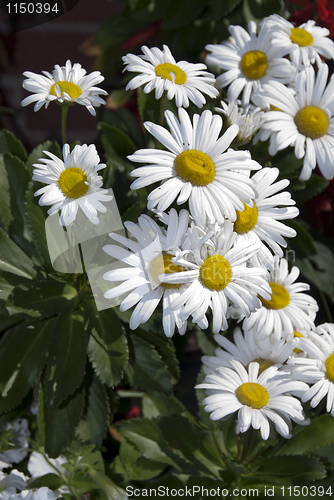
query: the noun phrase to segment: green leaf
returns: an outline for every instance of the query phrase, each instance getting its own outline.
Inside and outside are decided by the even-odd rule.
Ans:
[[[93,469],[89,469],[88,473],[95,483],[104,491],[108,499],[117,500],[123,500],[126,496],[126,492],[121,488],[114,483],[111,479],[101,472]]]
[[[152,345],[136,335],[132,335],[129,339],[129,342],[132,348],[132,352],[134,353],[133,372],[133,379],[136,386],[146,390],[162,392],[166,394],[170,394],[172,390],[172,385],[171,378],[164,361]]]
[[[334,419],[329,413],[313,419],[309,426],[304,427],[300,433],[294,436],[288,441],[285,444],[280,450],[279,455],[303,455],[307,453],[311,453],[321,447],[327,445],[334,444]]]
[[[179,362],[177,358],[174,345],[172,339],[166,338],[165,334],[162,331],[162,329],[158,330],[156,328],[155,332],[148,330],[143,331],[143,325],[136,330],[136,335],[140,336],[144,340],[148,342],[153,345],[156,350],[161,357],[169,371],[172,377],[173,385],[179,380],[180,374]]]
[[[160,119],[160,110],[161,104],[160,100],[155,99],[155,94],[152,92],[148,94],[144,93],[143,88],[138,88],[137,92],[137,96],[138,108],[141,118],[143,122],[147,121],[151,121],[155,123],[158,123]]]
[[[57,408],[52,409],[45,403],[44,396],[43,384],[41,384],[39,389],[38,404],[38,413],[37,418],[39,434],[42,445],[44,445],[45,451],[51,458],[56,458],[61,454],[73,438],[75,433],[75,429],[79,422],[83,412],[85,395],[82,387],[78,389],[70,396]]]
[[[305,182],[305,186],[303,190],[299,191],[294,194],[294,198],[298,206],[300,206],[317,195],[325,190],[329,186],[329,181],[322,177],[312,174],[310,178]]]
[[[40,322],[30,323],[25,322],[7,331],[1,342],[0,359],[0,391],[2,395],[0,402],[0,411],[5,412],[19,404],[29,391],[36,383],[37,379],[45,364],[48,347],[56,326],[56,319],[51,319]]]
[[[119,427],[120,434],[137,448],[146,459],[170,465],[180,471],[191,473],[196,473],[196,469],[182,457],[172,451],[165,440],[159,427],[156,420],[152,420],[136,418],[123,424]]]
[[[174,396],[166,396],[165,394],[156,392],[157,393],[144,394],[142,401],[142,409],[144,417],[150,419],[156,418],[161,415],[163,416],[182,415],[188,413],[183,404]]]
[[[112,388],[121,381],[123,375],[124,369],[127,364],[129,355],[126,336],[122,325],[112,309],[110,309],[98,312],[93,301],[88,301],[85,307],[85,329],[90,335],[88,347],[88,355],[96,373],[100,379],[102,383]]]
[[[143,207],[141,203],[142,202],[136,202],[130,207],[126,210],[122,216],[122,218],[123,222],[128,221],[129,221],[137,223],[138,221],[139,216],[143,213]]]
[[[65,484],[63,479],[58,475],[52,473],[48,473],[31,481],[27,486],[30,489],[36,488],[47,487],[52,490],[57,489],[64,485]]]
[[[15,137],[13,133],[8,130],[3,129],[0,133],[0,154],[10,153],[14,156],[18,157],[21,161],[26,161],[27,157],[27,153],[24,147],[20,141]]]
[[[283,455],[285,456],[273,457],[267,457],[257,460],[255,464],[258,466],[256,473],[257,478],[267,484],[276,484],[293,485],[306,484],[326,477],[326,470],[319,459],[309,456],[299,456],[297,460],[295,456]]]
[[[98,122],[98,128],[102,133],[102,142],[107,152],[110,149],[122,158],[124,158],[128,155],[133,154],[136,148],[131,138],[122,130],[114,125],[109,124],[104,122]]]
[[[212,14],[213,18],[217,21],[219,21],[232,12],[242,1],[243,0],[223,0],[225,1],[217,0],[213,0],[212,5]]]
[[[53,153],[58,157],[62,159],[62,154],[61,149],[58,143],[53,141],[46,141],[35,148],[29,156],[26,165],[31,172],[34,168],[33,165],[39,163],[39,160],[43,158],[50,158],[43,153],[43,151],[47,151]]]
[[[297,169],[300,169],[302,165],[302,160],[297,158],[296,157],[292,148],[288,149],[280,152],[278,152],[275,156],[272,161],[273,166],[279,168],[280,172],[279,179],[288,178],[290,179]],[[290,187],[289,190],[290,192]]]
[[[46,404],[53,407],[58,405],[76,390],[82,382],[85,373],[86,357],[87,335],[85,331],[83,317],[78,314],[70,313],[60,315],[57,326],[57,335],[55,335],[49,349],[49,357],[45,377],[45,398]]]
[[[195,333],[196,333],[196,338],[198,345],[201,349],[202,353],[208,356],[214,356],[217,345],[213,340],[214,339],[210,339],[207,333],[202,331],[203,330],[198,329]]]
[[[26,193],[25,214],[28,226],[33,238],[34,243],[40,255],[47,270],[53,272],[54,270],[51,264],[49,252],[47,244],[45,226],[45,216],[42,208],[38,204],[36,197],[34,195],[33,183],[30,182]]]
[[[119,456],[116,459],[114,466],[114,470],[116,474],[124,474],[127,483],[131,480],[139,480],[141,481],[153,478],[160,474],[166,468],[166,464],[147,459],[140,456],[140,453],[132,444],[125,440],[123,440],[121,444]]]
[[[334,254],[326,245],[320,242],[314,242],[317,249],[317,254],[309,257],[309,261],[304,264],[301,268],[302,273],[316,286],[323,290],[329,297],[332,303],[334,302],[334,284],[333,280],[334,266]]]
[[[187,25],[191,25],[196,18],[200,16],[207,4],[207,0],[171,0],[168,8],[164,17],[162,29],[166,30],[173,29],[177,29]]]
[[[289,219],[291,220],[285,220],[284,223],[289,226],[296,230],[297,234],[296,237],[289,239],[289,243],[292,249],[296,252],[298,256],[307,256],[317,253],[317,248],[313,238],[303,225],[298,221]]]
[[[36,276],[36,271],[34,268],[33,262],[30,259],[9,237],[0,226],[0,246],[1,250],[0,261],[0,270],[6,271],[17,275],[26,278],[31,279]]]
[[[1,191],[0,202],[0,220],[2,225],[13,241],[28,255],[34,259],[39,263],[39,257],[34,245],[25,216],[24,206],[25,200],[25,195],[30,179],[30,175],[24,163],[18,158],[8,153],[4,155],[0,155],[0,187]]]
[[[109,421],[109,404],[107,394],[105,388],[97,377],[94,375],[88,391],[88,406],[86,420],[90,433],[91,440],[96,446],[100,446],[106,434]]]
[[[220,471],[226,468],[215,445],[210,432],[199,428],[186,418],[179,416],[174,417],[162,417],[158,419],[158,424],[162,431],[165,439],[172,449],[177,449],[188,461],[193,463],[197,470],[208,476],[220,477]]]
[[[53,281],[33,281],[17,287],[13,291],[11,300],[7,307],[9,312],[13,313],[17,312],[20,316],[26,318],[35,317],[39,319],[43,319],[54,315],[74,310],[78,307],[80,299],[76,289],[70,285],[51,280]]]

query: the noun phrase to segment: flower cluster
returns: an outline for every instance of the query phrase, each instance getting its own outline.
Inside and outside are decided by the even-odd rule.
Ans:
[[[155,98],[160,99],[165,92],[169,100],[175,99],[177,113],[164,109],[165,101],[161,100],[161,124],[145,121],[144,127],[160,147],[136,150],[128,159],[140,165],[131,172],[133,190],[155,185],[148,194],[147,207],[153,215],[141,214],[137,223],[125,221],[128,237],[110,232],[111,243],[103,247],[104,252],[118,262],[118,267],[105,272],[104,278],[111,287],[103,296],[107,299],[117,299],[122,312],[134,307],[129,324],[132,330],[147,322],[157,308],[162,304],[162,327],[166,337],[185,334],[189,320],[203,330],[211,328],[219,345],[215,356],[203,357],[205,380],[196,387],[208,391],[203,403],[213,419],[222,419],[238,411],[236,433],[245,432],[250,426],[260,430],[262,439],[266,439],[276,431],[287,439],[291,436],[292,423],[307,423],[300,398],[315,407],[327,393],[327,411],[334,413],[334,327],[328,324],[316,329],[314,322],[319,305],[307,292],[309,285],[298,281],[299,269],[294,265],[290,271],[283,250],[297,232],[284,222],[297,217],[299,212],[287,188],[289,180],[279,178],[279,168],[259,165],[247,150],[235,147],[250,141],[255,134],[254,143],[270,139],[269,153],[273,155],[291,145],[298,159],[304,158],[301,179],[307,180],[317,164],[326,179],[334,175],[334,78],[327,84],[328,68],[321,58],[334,58],[334,44],[328,37],[328,29],[317,27],[312,20],[296,28],[278,15],[264,19],[258,32],[254,22],[249,22],[249,32],[239,26],[229,26],[231,38],[221,44],[207,46],[207,64],[224,71],[216,79],[202,63],[176,62],[166,44],[163,49],[142,47],[143,55],[127,54],[123,59],[126,71],[140,73],[127,83],[127,90],[144,86],[145,94],[155,89]],[[33,180],[48,184],[36,192],[40,205],[50,205],[49,215],[61,211],[60,224],[68,226],[74,221],[79,207],[93,224],[99,223],[97,213],[107,211],[102,203],[110,200],[98,171],[103,168],[94,145],[75,146],[72,152],[65,142],[62,160],[50,152],[34,166]],[[104,102],[99,95],[105,92],[92,86],[102,81],[100,74],[86,75],[82,68],[69,62],[42,77],[26,72],[25,88],[36,93],[23,101],[23,105],[36,101],[35,110],[53,100],[65,107],[76,102],[86,106],[90,112]],[[223,87],[227,90],[227,103],[223,101],[215,114],[207,108],[200,114],[187,112],[190,100],[200,109],[208,98],[216,98]],[[233,319],[241,325],[234,332],[234,343],[223,336]]]

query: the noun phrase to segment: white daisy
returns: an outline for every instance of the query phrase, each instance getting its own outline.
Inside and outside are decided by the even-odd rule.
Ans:
[[[306,358],[291,358],[289,362],[293,367],[293,376],[308,383],[313,384],[308,391],[306,391],[302,398],[303,402],[311,400],[311,408],[316,407],[325,396],[327,396],[326,409],[334,417],[334,324],[325,323],[316,329],[316,332],[309,332],[308,338],[301,338],[299,347],[308,354]]]
[[[308,66],[316,62],[321,62],[320,56],[330,59],[334,59],[334,42],[328,36],[331,32],[326,28],[315,26],[315,20],[310,20],[296,28],[292,23],[276,14],[274,14],[265,19],[265,23],[271,32],[271,43],[286,49],[286,53],[290,55],[291,60],[296,67]]]
[[[54,492],[47,487],[42,487],[37,489],[31,490],[25,490],[21,491],[21,493],[10,496],[10,500],[55,500],[55,496]]]
[[[303,167],[300,178],[306,181],[310,177],[313,169],[318,165],[324,177],[328,179],[332,179],[334,172],[334,78],[332,77],[327,87],[328,65],[321,64],[316,76],[312,66],[299,73],[296,81],[295,90],[286,87],[277,81],[263,87],[262,99],[277,107],[280,111],[270,111],[265,114],[262,126],[256,139],[266,140],[270,134],[271,138],[269,153],[273,155],[289,146],[294,146],[296,158],[304,158]]]
[[[233,37],[233,41],[226,41],[221,44],[215,45],[207,45],[206,49],[211,52],[206,58],[206,63],[214,65],[227,71],[217,78],[217,87],[221,88],[229,85],[227,95],[228,99],[235,101],[241,92],[243,104],[249,103],[252,93],[257,93],[264,84],[279,80],[283,83],[289,83],[295,79],[296,70],[288,60],[283,58],[284,49],[270,43],[270,32],[264,24],[261,28],[257,37],[256,32],[256,25],[254,21],[250,21],[248,25],[249,29],[249,34],[245,29],[240,26],[229,26],[229,31]]]
[[[295,201],[291,199],[291,195],[288,191],[277,193],[289,185],[290,181],[284,178],[278,182],[274,183],[279,174],[279,168],[263,168],[253,176],[255,197],[254,197],[252,206],[244,205],[244,211],[237,211],[237,218],[234,223],[234,230],[238,235],[238,241],[250,241],[254,240],[262,244],[258,257],[262,263],[272,256],[263,242],[265,242],[278,256],[283,257],[283,252],[281,246],[285,248],[287,244],[284,237],[293,237],[297,234],[295,230],[283,224],[280,220],[284,220],[294,218],[299,214],[299,209],[290,205],[295,205]]]
[[[238,140],[243,144],[249,142],[254,134],[255,134],[260,127],[262,122],[262,117],[264,113],[260,108],[251,109],[249,105],[244,108],[240,107],[240,101],[237,102],[228,100],[228,102],[221,101],[222,108],[215,108],[215,112],[221,113],[226,116],[227,124],[228,127],[234,124],[239,125]]]
[[[46,109],[51,101],[56,101],[62,104],[72,104],[77,103],[85,106],[92,115],[97,115],[94,107],[98,107],[106,102],[98,94],[107,95],[106,91],[95,86],[105,79],[98,70],[86,76],[86,71],[77,62],[72,66],[71,61],[67,60],[66,65],[61,67],[55,64],[52,74],[46,71],[42,71],[43,75],[40,75],[27,71],[22,74],[28,78],[22,84],[25,89],[34,93],[21,101],[21,106],[26,106],[35,101],[34,111],[38,111],[44,104]]]
[[[229,340],[223,335],[217,334],[214,337],[215,341],[223,348],[217,347],[215,352],[215,356],[203,356],[202,361],[204,364],[204,371],[207,375],[222,366],[230,368],[229,361],[234,359],[240,362],[243,366],[247,367],[252,362],[256,361],[259,365],[259,375],[267,368],[275,364],[281,367],[287,360],[292,353],[295,346],[295,341],[291,340],[287,342],[283,339],[271,341],[269,336],[262,339],[259,338],[259,334],[255,330],[243,331],[239,328],[235,328],[233,334],[234,343]]]
[[[273,263],[273,270],[268,273],[268,282],[272,291],[272,295],[270,300],[265,299],[260,295],[262,306],[248,317],[244,321],[243,327],[247,330],[253,328],[263,337],[272,334],[275,339],[279,339],[286,336],[286,339],[293,336],[294,331],[308,330],[314,327],[314,320],[318,307],[317,302],[309,295],[302,293],[310,288],[308,284],[302,283],[294,283],[298,277],[300,272],[298,267],[294,266],[289,274],[287,259],[280,259],[275,257]]]
[[[98,224],[98,219],[97,212],[105,213],[106,209],[101,202],[105,202],[109,201],[113,198],[107,194],[109,190],[101,189],[104,180],[96,173],[107,166],[104,164],[100,164],[100,159],[94,145],[76,145],[72,152],[70,152],[70,147],[67,143],[63,147],[63,161],[52,153],[47,151],[42,151],[50,158],[38,160],[44,164],[34,164],[34,167],[32,179],[48,185],[35,192],[35,196],[42,195],[39,201],[40,206],[48,205],[52,205],[47,214],[52,215],[61,210],[61,214],[59,219],[59,223],[64,226],[68,226],[75,220],[79,206],[92,224]]]
[[[30,436],[30,432],[28,426],[28,420],[23,418],[24,419],[17,419],[11,422],[5,421],[2,422],[0,428],[0,433],[2,430],[7,431],[11,430],[10,443],[13,447],[0,453],[0,470],[3,468],[12,466],[13,463],[19,463],[27,457],[28,453],[29,443],[27,438],[31,437]],[[1,466],[2,463],[4,467]]]
[[[247,261],[257,253],[259,248],[256,242],[244,242],[234,246],[236,235],[233,231],[231,223],[227,220],[222,230],[216,235],[209,233],[202,238],[196,237],[196,232],[187,231],[193,243],[193,249],[184,253],[186,258],[178,257],[172,260],[177,264],[183,266],[186,270],[178,274],[165,275],[164,282],[173,284],[178,280],[187,284],[180,292],[180,296],[172,302],[172,309],[178,309],[184,305],[181,316],[185,319],[192,315],[194,323],[200,320],[205,321],[205,315],[209,306],[212,310],[213,316],[213,332],[217,333],[221,330],[227,330],[227,317],[229,305],[231,303],[241,308],[246,317],[261,304],[257,294],[265,295],[270,300],[270,288],[264,279],[266,271],[263,267],[246,267]]]
[[[246,432],[251,425],[254,429],[260,429],[262,439],[267,440],[270,434],[270,422],[284,438],[291,438],[291,420],[300,423],[305,420],[301,403],[288,393],[303,394],[308,388],[306,383],[290,379],[282,378],[277,366],[271,366],[258,375],[259,366],[257,362],[250,363],[247,371],[241,363],[235,360],[230,360],[231,368],[221,367],[214,372],[206,376],[203,383],[195,388],[209,390],[209,395],[203,401],[206,412],[212,412],[210,416],[212,420],[222,419],[238,411],[236,434]]]
[[[8,475],[0,471],[0,496],[1,500],[10,500],[11,496],[16,494],[18,490],[23,490],[26,486],[26,482],[28,479],[23,473],[13,468]]]
[[[234,221],[236,217],[236,210],[243,210],[243,202],[249,204],[254,197],[251,179],[234,170],[242,170],[261,169],[260,165],[251,159],[249,152],[229,150],[224,153],[238,133],[238,129],[236,125],[229,127],[223,136],[218,139],[222,126],[222,118],[218,115],[213,115],[209,110],[205,110],[200,117],[195,113],[192,124],[187,113],[183,108],[179,108],[179,122],[172,112],[166,110],[165,114],[171,133],[161,126],[148,122],[144,124],[146,129],[169,150],[145,149],[136,151],[129,159],[135,162],[153,164],[135,169],[130,175],[138,178],[131,185],[131,189],[138,189],[156,182],[167,179],[162,185],[152,191],[148,197],[148,209],[157,207],[158,211],[164,211],[177,199],[177,204],[182,204],[189,200],[190,211],[194,218],[205,225],[207,216],[210,221],[224,222],[224,216]]]
[[[169,285],[162,282],[163,274],[179,273],[183,268],[173,263],[172,259],[180,249],[188,226],[189,214],[187,210],[181,210],[179,217],[176,210],[172,209],[169,214],[167,231],[163,230],[148,215],[141,215],[138,220],[138,224],[128,222],[124,224],[129,232],[137,241],[130,240],[115,233],[110,234],[111,238],[126,247],[115,245],[107,245],[102,248],[107,254],[125,263],[128,267],[108,271],[103,276],[106,280],[114,282],[122,281],[123,282],[106,292],[104,296],[110,299],[129,293],[120,304],[120,310],[125,311],[137,304],[131,316],[129,324],[131,329],[135,329],[150,318],[162,298],[163,314],[163,328],[167,337],[173,336],[176,325],[181,336],[185,333],[188,323],[180,318],[180,310],[171,310],[170,306],[174,299],[180,295],[180,282]]]
[[[155,95],[156,99],[160,99],[164,91],[167,90],[167,97],[170,101],[174,96],[177,107],[189,107],[189,100],[195,103],[198,107],[202,107],[206,102],[203,93],[212,98],[218,97],[219,91],[214,87],[215,81],[214,75],[205,71],[207,69],[205,64],[199,63],[195,64],[184,61],[176,62],[169,49],[165,44],[162,51],[157,46],[150,49],[144,45],[141,48],[144,55],[136,56],[138,55],[128,54],[122,58],[125,65],[124,70],[141,73],[127,83],[126,90],[135,89],[145,84],[144,92],[148,93],[155,89]]]

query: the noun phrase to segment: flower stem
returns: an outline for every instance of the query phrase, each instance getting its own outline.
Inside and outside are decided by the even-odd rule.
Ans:
[[[66,139],[66,127],[67,115],[69,106],[67,105],[62,105],[62,117],[61,121],[62,125],[62,139],[63,145],[66,144],[67,140]]]
[[[162,127],[164,124],[164,114],[166,109],[167,99],[167,92],[165,91],[160,101],[160,110],[159,123]]]

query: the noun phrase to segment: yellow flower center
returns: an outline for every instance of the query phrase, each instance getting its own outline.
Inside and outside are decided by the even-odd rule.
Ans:
[[[272,295],[270,300],[267,300],[260,296],[259,297],[263,305],[268,309],[272,309],[276,310],[285,308],[290,302],[290,296],[286,288],[280,284],[276,283],[268,282],[272,290]]]
[[[174,164],[177,175],[187,182],[191,182],[193,185],[200,186],[204,186],[212,182],[215,178],[215,165],[209,156],[199,151],[192,149],[181,152],[175,159]]]
[[[325,360],[326,372],[327,378],[333,382],[334,382],[334,353],[333,353]]]
[[[60,174],[58,182],[60,188],[65,195],[70,198],[78,198],[84,195],[87,191],[89,186],[86,184],[87,176],[85,172],[79,168],[71,167],[66,169]]]
[[[321,137],[327,133],[329,126],[329,120],[325,112],[321,109],[317,107],[313,106],[306,106],[298,111],[295,116],[294,120],[299,132],[305,136],[310,138],[314,140]]]
[[[173,263],[172,258],[176,256],[170,254],[166,252],[161,253],[150,262],[148,270],[150,277],[153,281],[159,285],[162,285],[165,289],[170,288],[177,288],[182,284],[180,283],[171,284],[162,282],[158,279],[159,275],[166,274],[170,274],[178,272],[186,271],[186,268]]]
[[[79,97],[82,93],[82,92],[79,86],[71,82],[65,81],[60,81],[53,84],[50,89],[50,94],[56,96],[57,96],[57,94],[55,90],[55,86],[58,85],[60,89],[61,93],[61,97],[62,96],[66,93],[70,96],[71,100]]]
[[[256,359],[255,359],[251,362],[257,362],[259,365],[259,375],[265,370],[271,366],[275,365],[274,364],[274,362],[268,359],[258,358]],[[247,366],[248,369],[250,362]]]
[[[297,331],[294,331],[294,337],[300,338],[304,336],[303,335]],[[298,354],[304,352],[301,349],[297,348],[295,348],[294,351],[295,352]]]
[[[234,231],[240,234],[246,233],[253,229],[256,224],[258,217],[258,211],[254,202],[252,209],[243,202],[244,207],[244,211],[236,211],[237,217],[236,221],[234,223]]]
[[[313,42],[313,36],[307,31],[301,28],[292,28],[290,36],[290,38],[292,42],[297,44],[302,47],[311,45]]]
[[[256,80],[262,78],[266,72],[268,65],[267,58],[265,54],[260,51],[254,50],[248,52],[242,56],[240,66],[241,64],[241,69],[244,74],[248,79],[252,80]]]
[[[257,383],[244,383],[238,387],[236,391],[236,396],[241,404],[249,406],[255,409],[259,409],[263,407],[268,403],[269,397],[267,390],[261,385]]]
[[[187,76],[185,72],[179,67],[176,65],[168,63],[163,63],[156,66],[155,69],[156,76],[158,76],[164,79],[166,79],[180,85],[184,84],[187,80]]]
[[[207,288],[216,290],[218,291],[224,289],[228,285],[231,280],[232,276],[232,269],[229,263],[223,256],[219,255],[214,255],[207,258],[202,265],[200,269],[200,278],[202,282]]]

